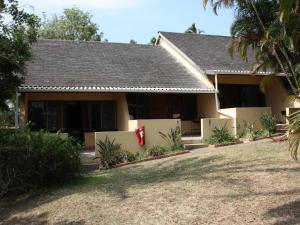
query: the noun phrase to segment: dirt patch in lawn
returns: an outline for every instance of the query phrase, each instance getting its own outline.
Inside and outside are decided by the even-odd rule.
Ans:
[[[107,171],[91,173],[78,180],[76,184],[69,185],[55,190],[48,190],[43,193],[1,200],[0,207],[0,224],[126,224],[130,225],[139,224],[185,224],[272,224],[276,225],[287,224],[291,225],[300,224],[300,163],[292,160],[288,151],[286,143],[255,142],[247,145],[237,145],[217,148],[221,151],[203,152],[199,151],[184,155],[132,165]]]

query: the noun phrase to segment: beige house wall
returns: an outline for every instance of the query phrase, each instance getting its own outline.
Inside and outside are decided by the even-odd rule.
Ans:
[[[97,150],[98,148],[97,144],[100,140],[105,141],[106,136],[111,140],[115,140],[115,144],[121,144],[121,148],[128,151],[132,152],[143,151],[150,148],[154,145],[166,146],[167,145],[163,138],[158,133],[161,132],[167,134],[169,133],[171,128],[175,129],[177,127],[181,126],[180,120],[176,119],[157,119],[153,120],[130,120],[128,123],[129,131],[104,132],[95,132],[95,145]],[[141,146],[138,144],[134,130],[140,126],[145,126],[145,145]],[[98,153],[98,151],[95,152]]]
[[[266,112],[271,113],[271,108],[269,107],[248,107],[244,108],[237,108],[221,109],[219,110],[219,114],[220,118],[229,118],[233,119],[233,126],[235,127],[234,134],[235,135],[239,135],[244,129],[244,121],[251,123],[254,123],[254,129],[261,129],[262,127],[260,120],[262,113]]]
[[[204,118],[202,119],[201,120],[201,139],[204,141],[209,138],[210,138],[212,134],[212,130],[216,127],[222,127],[226,126],[230,134],[234,136],[235,134],[235,132],[234,119],[230,118]]]
[[[212,118],[217,117],[218,113],[217,111],[215,94],[198,94],[197,97],[197,104],[198,118]]]

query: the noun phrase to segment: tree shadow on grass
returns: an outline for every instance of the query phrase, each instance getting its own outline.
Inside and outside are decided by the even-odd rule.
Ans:
[[[0,224],[5,225],[43,225],[50,224],[48,223],[52,221],[48,217],[48,213],[41,213],[43,214],[35,215],[17,217],[13,217],[9,219]],[[84,220],[74,221],[64,220],[56,223],[52,223],[54,225],[81,225],[85,224]]]
[[[128,190],[131,188],[143,188],[158,184],[161,182],[167,182],[169,183],[181,181],[214,182],[216,181],[221,183],[220,185],[231,187],[233,185],[247,190],[251,185],[252,181],[246,177],[242,178],[235,178],[230,175],[242,172],[251,172],[256,173],[260,171],[259,166],[268,166],[268,162],[264,159],[242,160],[230,160],[221,155],[213,155],[197,156],[191,155],[186,157],[176,157],[138,164],[133,165],[126,167],[114,169],[97,173],[92,173],[79,179],[75,184],[66,185],[58,193],[55,189],[53,194],[48,195],[40,194],[17,200],[11,204],[0,204],[0,221],[8,218],[16,212],[28,211],[41,205],[75,193],[87,193],[95,191],[104,192],[121,199],[125,199],[129,197]],[[271,172],[288,171],[288,166]]]
[[[275,208],[270,209],[266,214],[265,216],[273,218],[275,218],[279,221],[273,224],[274,225],[293,225],[300,224],[300,200],[297,201],[293,201],[289,203],[285,204]]]

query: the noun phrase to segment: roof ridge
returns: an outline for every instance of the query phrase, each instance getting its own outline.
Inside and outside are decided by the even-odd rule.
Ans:
[[[111,44],[128,45],[132,45],[145,46],[149,46],[158,47],[158,46],[150,44],[143,44],[139,43],[133,44],[129,43],[115,42],[108,42],[96,41],[92,41],[88,40],[90,41],[78,40],[71,40],[55,39],[38,39],[37,43],[41,41],[41,42],[45,41],[46,42],[59,42],[76,43],[91,43],[104,44],[102,45],[107,44]]]
[[[158,32],[162,34],[166,33],[173,34],[188,35],[207,36],[218,37],[222,37],[231,38],[231,36],[222,35],[214,34],[205,34],[201,33],[201,34],[194,33],[190,33],[174,32],[164,31],[160,31]]]

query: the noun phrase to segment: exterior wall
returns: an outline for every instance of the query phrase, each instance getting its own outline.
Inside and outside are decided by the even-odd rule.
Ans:
[[[292,107],[293,103],[288,101],[288,94],[282,82],[279,78],[274,78],[268,86],[267,85],[266,92],[266,102],[268,107],[269,105],[272,109],[272,114],[276,117],[277,121],[284,123],[285,119],[285,112],[287,107]]]
[[[250,107],[248,108],[237,108],[223,109],[219,110],[220,116],[220,118],[232,118],[233,120],[233,125],[235,128],[234,134],[237,135],[241,133],[243,131],[244,127],[244,121],[251,122],[249,123],[254,123],[254,128],[256,129],[260,129],[262,128],[261,124],[259,120],[261,116],[262,113],[266,112],[271,113],[271,108],[269,107]]]
[[[95,132],[95,143],[96,149],[98,148],[97,144],[99,140],[104,141],[107,135],[111,140],[115,139],[115,144],[121,144],[121,148],[128,151],[133,152],[142,151],[151,147],[154,145],[159,145],[163,146],[167,144],[165,142],[158,133],[161,132],[168,134],[171,128],[175,128],[181,125],[180,120],[174,119],[155,119],[151,120],[129,120],[129,131],[104,132]],[[134,130],[140,126],[145,126],[145,146],[140,146],[137,142]]]
[[[85,132],[84,135],[84,143],[86,148],[91,149],[89,148],[94,148],[95,146],[95,133],[93,132]]]
[[[104,141],[106,137],[106,136],[111,140],[115,140],[115,144],[121,144],[121,149],[129,151],[133,153],[140,151],[144,151],[146,149],[145,148],[140,146],[137,141],[135,136],[135,132],[129,131],[116,131],[114,132],[95,132],[95,144],[94,144],[96,147],[96,156],[99,156],[99,152],[97,151],[98,147],[97,144],[100,140]]]
[[[181,133],[184,134],[199,133],[200,135],[200,120],[199,123],[192,121],[181,121]]]
[[[204,140],[208,139],[212,134],[212,129],[215,127],[221,127],[226,126],[231,135],[235,135],[235,132],[234,119],[228,118],[203,118],[205,119],[201,119],[201,139]]]
[[[210,118],[217,117],[218,114],[216,104],[215,94],[198,94],[197,97],[197,104],[198,118]]]

